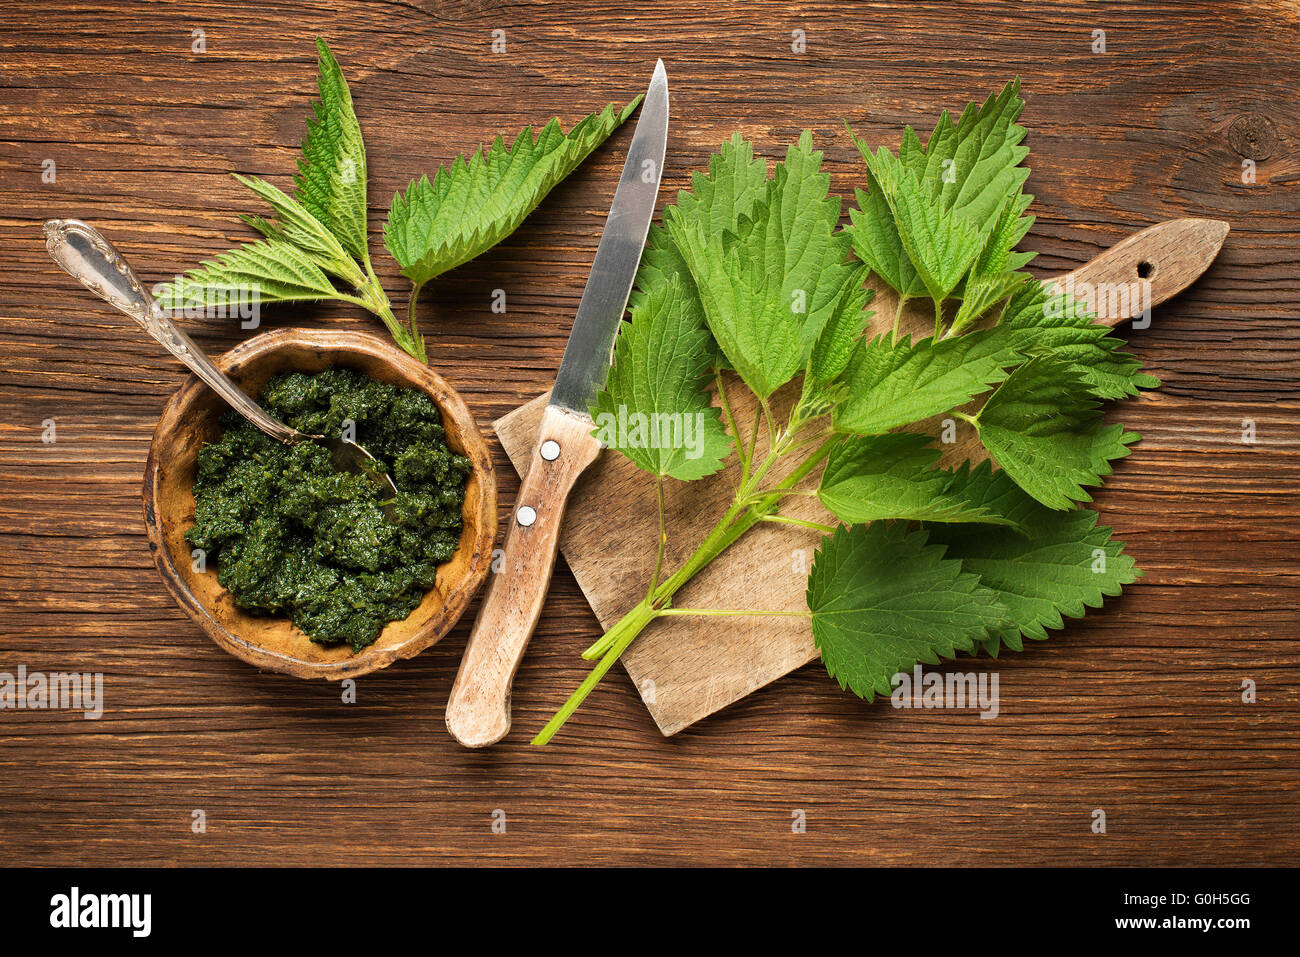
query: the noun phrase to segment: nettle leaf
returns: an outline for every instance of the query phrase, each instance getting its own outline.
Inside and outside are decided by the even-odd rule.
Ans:
[[[868,191],[856,190],[857,208],[849,209],[850,225],[844,229],[850,237],[855,254],[870,266],[871,270],[904,298],[915,298],[926,294],[926,287],[906,253],[891,209],[878,182],[868,168]],[[856,141],[865,158],[866,149],[862,142]]]
[[[251,224],[265,235],[291,243],[309,255],[326,271],[354,285],[364,282],[364,274],[337,236],[306,207],[273,185],[259,178],[232,174],[236,180],[257,194],[271,205],[277,217],[273,224],[258,217]]]
[[[967,277],[962,299],[950,326],[950,334],[960,334],[996,305],[1007,299],[1023,284],[1032,278],[1026,273],[1006,272],[986,275],[975,272]]]
[[[262,216],[254,214],[240,214],[239,219],[260,233],[266,238],[271,239],[285,240],[284,231],[275,223]]]
[[[307,133],[295,177],[297,199],[317,220],[325,225],[354,259],[365,259],[367,252],[367,177],[366,156],[360,128],[355,115],[349,89],[338,63],[324,40],[317,38],[319,102],[313,104],[314,117],[307,120]]]
[[[425,175],[394,197],[385,229],[385,243],[409,280],[420,285],[473,258],[500,242],[516,229],[545,196],[626,120],[640,102],[640,95],[620,110],[611,104],[602,111],[585,117],[565,136],[557,118],[549,122],[535,138],[531,127],[525,128],[509,148],[499,135],[490,148],[475,151],[468,161],[460,155],[448,167],[440,168],[431,180]]]
[[[874,154],[867,154],[867,163],[893,216],[903,248],[930,298],[938,303],[951,295],[979,256],[984,246],[984,238],[974,223],[964,215],[957,213],[929,194],[929,190],[914,172],[906,170],[887,148],[882,148]]]
[[[914,344],[906,337],[895,344],[886,336],[859,343],[842,377],[848,388],[848,396],[835,411],[834,424],[839,431],[863,434],[881,433],[958,407],[1007,378],[1007,369],[1020,361],[1021,356],[1000,330],[978,330],[966,335],[942,340],[924,339]]]
[[[354,286],[364,281],[364,274],[339,241],[308,209],[273,185],[261,179],[233,174],[237,180],[268,202],[277,214],[274,222],[257,215],[240,217],[268,238],[262,241],[243,244],[184,274],[178,288],[176,283],[166,284],[158,294],[165,308],[178,308],[183,304],[195,305],[202,302],[251,301],[256,286],[260,302],[313,300],[338,297],[338,291],[326,274],[333,275]]]
[[[692,189],[678,191],[676,204],[664,208],[663,219],[665,223],[675,219],[696,224],[709,236],[720,236],[725,232],[735,232],[741,217],[751,217],[755,203],[765,195],[768,181],[766,161],[754,158],[752,145],[737,132],[711,156],[707,174],[698,171],[692,174]],[[698,300],[698,291],[690,270],[665,226],[654,224],[650,228],[629,304],[635,306],[647,291],[675,276],[687,292]],[[709,333],[710,368],[724,368],[729,365]]]
[[[1140,438],[1136,433],[1126,433],[1121,425],[1102,425],[1099,407],[1088,384],[1071,364],[1050,354],[1033,357],[1017,368],[987,401],[976,417],[977,430],[985,447],[1006,473],[1025,491],[1051,509],[1069,509],[1075,501],[1092,501],[1082,486],[1096,486],[1112,471],[1111,460],[1129,455],[1128,445]]]
[[[696,300],[675,276],[655,286],[633,309],[631,319],[621,327],[605,389],[598,394],[591,411],[600,441],[617,449],[646,472],[686,480],[697,479],[720,470],[731,451],[731,441],[703,384],[708,371],[708,335]]]
[[[1022,240],[1035,218],[1022,215],[1032,201],[1032,197],[1019,192],[1009,198],[987,239],[983,250],[960,289],[961,302],[951,324],[951,334],[959,334],[979,320],[983,315],[1011,296],[1026,282],[1031,280],[1030,274],[1018,271],[1034,258],[1034,253],[1014,253],[1014,248]]]
[[[963,482],[956,482],[954,473],[934,468],[941,452],[932,447],[929,435],[901,432],[849,438],[833,450],[823,471],[818,494],[824,505],[846,524],[860,524],[882,519],[900,519],[939,522],[985,522],[1011,525],[1012,520],[967,497]]]
[[[698,226],[709,236],[720,236],[725,232],[735,232],[740,218],[752,216],[755,203],[766,194],[768,180],[766,161],[754,158],[752,145],[737,132],[710,157],[708,173],[692,173],[690,190],[679,190],[675,205],[667,206],[662,213],[664,223],[674,220]],[[695,284],[688,266],[670,237],[666,226],[652,225],[637,275],[633,299],[671,277],[677,277],[686,289],[694,292]]]
[[[842,526],[822,540],[809,577],[807,604],[811,612],[814,641],[831,676],[859,696],[871,701],[876,693],[889,695],[892,677],[919,662],[933,664],[960,651],[967,651],[1009,625],[1006,609],[993,591],[980,585],[977,575],[962,571],[961,562],[944,558],[944,547],[928,544],[924,530],[907,534],[904,523],[875,522],[870,525]]]
[[[982,105],[969,104],[956,124],[945,110],[924,148],[912,127],[906,127],[897,158],[885,147],[873,153],[864,141],[854,136],[854,142],[868,167],[868,191],[857,191],[858,210],[850,210],[850,232],[856,254],[896,291],[909,299],[926,293],[933,299],[944,299],[957,289],[966,270],[980,257],[979,270],[988,275],[1022,268],[1033,254],[1018,254],[995,265],[996,258],[1012,250],[1029,228],[1033,217],[1021,217],[1031,198],[1013,202],[1030,171],[1020,165],[1029,151],[1021,143],[1026,131],[1014,122],[1023,107],[1017,79]],[[980,252],[970,252],[978,242]]]
[[[848,263],[849,241],[842,232],[835,232],[841,201],[828,196],[829,177],[821,171],[822,152],[813,150],[811,134],[805,131],[777,166],[763,196],[755,204],[751,215],[739,219],[735,233],[710,234],[701,222],[674,216],[667,221],[668,231],[693,275],[710,329],[727,360],[757,396],[765,398],[803,369],[818,335],[838,305],[855,265]]]
[[[1008,304],[999,323],[1000,327],[1013,331],[1020,343],[1027,347],[1050,349],[1053,354],[1071,363],[1100,399],[1115,399],[1136,395],[1140,389],[1155,389],[1161,384],[1157,378],[1143,372],[1140,360],[1121,350],[1125,342],[1111,335],[1108,328],[1095,322],[1091,312],[1084,303],[1034,280],[1018,290]]]
[[[909,167],[939,201],[943,208],[965,217],[984,235],[988,234],[1003,211],[1006,199],[1019,191],[1030,171],[1020,165],[1029,152],[1022,144],[1026,130],[1014,122],[1025,105],[1019,96],[1020,83],[1018,78],[1006,85],[998,94],[990,95],[982,106],[973,103],[967,105],[956,125],[945,110],[926,146],[924,170],[918,170],[914,164]]]
[[[846,272],[843,288],[834,310],[818,335],[809,357],[808,374],[817,382],[830,383],[842,375],[874,312],[865,308],[874,296],[874,291],[864,287],[870,269],[866,266]]]
[[[930,529],[930,541],[947,546],[947,558],[960,560],[963,570],[978,575],[982,586],[992,589],[1009,611],[1014,624],[996,631],[982,646],[994,656],[1002,644],[1016,651],[1022,650],[1022,638],[1041,640],[1048,638],[1047,629],[1063,628],[1063,617],[1081,618],[1088,608],[1100,607],[1105,597],[1120,595],[1123,586],[1134,582],[1142,574],[1109,527],[1098,525],[1096,513],[1086,508],[1060,512],[1043,507],[1020,490],[1003,472],[993,472],[986,461],[972,471],[965,467],[958,472],[968,496],[1014,521],[1015,529],[952,525]]]
[[[329,278],[312,259],[291,243],[270,239],[247,244],[228,251],[188,272],[178,280],[160,287],[155,296],[164,308],[177,309],[206,304],[317,300],[336,296],[336,291]]]
[[[926,148],[910,124],[905,126],[903,135],[900,141],[899,152],[899,158],[905,168],[915,171],[919,177],[924,178],[927,160]],[[860,153],[863,145],[859,145]],[[941,117],[946,116],[946,111]]]
[[[1035,220],[1035,216],[1023,215],[1034,199],[1031,195],[1018,192],[1007,200],[987,239],[983,250],[973,270],[974,275],[992,276],[1021,269],[1036,257],[1034,252],[1015,253],[1015,248],[1022,240]]]

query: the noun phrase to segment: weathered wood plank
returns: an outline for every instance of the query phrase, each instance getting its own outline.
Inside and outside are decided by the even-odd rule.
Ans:
[[[1294,68],[1300,25],[1291,3],[834,4],[766,1],[742,4],[320,2],[235,5],[183,1],[121,10],[65,2],[0,6],[0,666],[103,671],[107,710],[97,722],[59,711],[0,711],[0,835],[11,863],[1053,863],[1160,864],[1293,862],[1300,843],[1296,811],[1300,662],[1300,428],[1300,290],[1300,95]],[[370,155],[373,246],[391,192],[472,144],[558,114],[567,124],[605,102],[634,95],[657,55],[668,63],[675,98],[665,201],[735,128],[771,158],[805,125],[825,148],[834,191],[849,199],[862,171],[840,120],[879,143],[1022,74],[1038,220],[1028,239],[1043,275],[1069,270],[1143,225],[1184,214],[1227,219],[1233,231],[1214,268],[1132,340],[1166,387],[1121,412],[1145,440],[1102,494],[1099,507],[1149,573],[1114,609],[996,666],[1004,712],[991,722],[971,712],[897,711],[841,695],[814,665],[665,742],[625,680],[608,681],[549,750],[524,745],[586,671],[578,655],[598,630],[569,572],[560,570],[514,690],[515,734],[485,754],[466,754],[447,737],[441,716],[469,623],[424,655],[362,680],[356,705],[342,705],[336,688],[256,673],[206,641],[161,591],[145,548],[136,487],[154,420],[183,376],[163,353],[60,274],[45,256],[38,223],[51,215],[93,219],[157,282],[249,235],[235,214],[255,208],[226,174],[254,172],[286,185],[311,94],[315,33],[329,38],[351,80]],[[617,136],[500,247],[440,280],[420,307],[435,363],[485,424],[547,389],[558,364],[622,158]],[[1277,138],[1248,185],[1229,130],[1246,113],[1268,116]],[[265,325],[379,325],[347,307],[267,308]],[[219,352],[247,334],[211,319],[190,327],[200,345]],[[380,252],[375,264],[397,303],[406,295],[395,264]],[[504,502],[518,489],[506,456],[496,452]],[[40,443],[41,420],[56,418],[60,442]],[[1090,813],[1106,808],[1110,833],[1091,834]],[[1241,419],[1257,421],[1258,444],[1240,444]],[[507,54],[491,54],[491,30],[506,29]],[[489,311],[494,288],[508,291],[506,315]],[[1258,682],[1258,703],[1241,703],[1244,678]],[[190,831],[193,809],[207,811],[207,833]],[[493,809],[506,811],[507,833],[490,832]],[[793,810],[807,812],[807,833],[791,834]],[[191,51],[192,29],[206,30],[206,53]],[[1107,52],[1092,53],[1093,29],[1106,30]],[[806,30],[807,52],[791,51],[793,29]],[[41,182],[43,160],[56,161],[57,182]]]

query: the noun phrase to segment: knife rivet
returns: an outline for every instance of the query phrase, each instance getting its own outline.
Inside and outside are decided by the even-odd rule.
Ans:
[[[553,440],[545,440],[540,447],[540,453],[543,459],[547,461],[554,461],[559,457],[561,449],[559,443]]]
[[[537,512],[533,507],[525,505],[518,508],[516,515],[517,521],[521,526],[528,527],[532,526],[535,522],[537,518]]]

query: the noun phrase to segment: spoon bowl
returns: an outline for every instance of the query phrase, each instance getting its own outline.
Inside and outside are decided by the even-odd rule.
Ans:
[[[308,437],[324,445],[331,453],[332,466],[339,471],[364,475],[380,487],[388,494],[396,496],[397,489],[391,478],[377,459],[357,443],[344,437],[308,435]],[[385,513],[391,515],[391,507],[383,506]]]

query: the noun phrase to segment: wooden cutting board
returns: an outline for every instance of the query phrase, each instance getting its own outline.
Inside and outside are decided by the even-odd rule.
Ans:
[[[622,656],[622,661],[663,735],[671,735],[818,657],[808,620],[791,618],[724,617],[661,619],[651,624]],[[602,627],[607,629],[643,596],[653,570],[658,529],[653,479],[619,454],[603,452],[572,491],[559,546]],[[1192,283],[1214,259],[1228,232],[1227,222],[1183,218],[1158,224],[1133,235],[1058,281],[1069,284],[1077,298],[1099,291],[1092,306],[1102,322],[1112,326],[1168,299]],[[676,594],[677,607],[804,609],[807,574],[820,537],[816,531],[787,525],[759,524]],[[740,469],[733,456],[730,468],[696,483],[667,482],[665,498],[668,536],[664,574],[681,565],[730,504]],[[493,423],[508,457],[520,472],[527,468],[546,395],[542,395]],[[986,457],[971,428],[957,419],[957,441],[946,449],[941,465]],[[877,286],[867,337],[888,331],[897,300],[891,289]],[[815,498],[791,495],[782,505],[783,514],[829,523],[834,521]],[[908,303],[902,329],[920,338],[933,332],[932,307],[927,303]],[[727,387],[744,438],[753,419],[753,398],[734,380]],[[789,388],[776,395],[777,414],[784,414],[795,396]],[[759,456],[765,452],[765,436],[759,436]],[[929,431],[939,433],[938,419]]]

